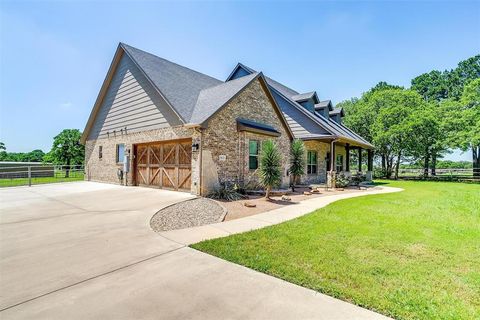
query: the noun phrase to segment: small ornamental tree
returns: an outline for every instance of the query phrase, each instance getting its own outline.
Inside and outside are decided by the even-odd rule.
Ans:
[[[300,176],[304,174],[305,164],[306,166],[305,153],[305,149],[303,141],[299,140],[300,139],[296,139],[291,143],[290,156],[290,167],[289,171],[293,179],[291,187],[293,193],[295,184]]]
[[[262,185],[265,189],[265,197],[269,199],[271,190],[280,184],[282,172],[281,171],[281,156],[279,151],[277,147],[273,141],[268,140],[263,143],[262,147],[259,171],[260,181]]]

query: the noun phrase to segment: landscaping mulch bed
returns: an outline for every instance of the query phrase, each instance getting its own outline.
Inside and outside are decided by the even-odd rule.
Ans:
[[[226,212],[222,206],[213,200],[202,198],[197,198],[175,204],[162,209],[153,216],[150,222],[151,228],[156,232],[193,227],[220,222],[224,219]]]
[[[244,199],[235,201],[216,201],[228,210],[225,219],[227,221],[254,215],[286,206],[293,205],[291,210],[295,210],[294,205],[299,203],[304,200],[331,195],[338,194],[356,192],[361,192],[356,188],[348,188],[343,191],[334,190],[334,189],[320,191],[320,193],[313,193],[310,195],[305,195],[304,192],[308,192],[312,190],[307,187],[296,187],[294,192],[289,192],[288,195],[291,201],[283,201],[281,196],[272,196],[270,200],[266,200],[262,195],[249,195],[248,199]],[[245,202],[256,205],[254,207],[246,207]]]

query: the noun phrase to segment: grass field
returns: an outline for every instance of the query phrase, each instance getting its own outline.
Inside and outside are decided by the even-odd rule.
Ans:
[[[65,178],[65,172],[56,172],[54,177],[46,177],[32,178],[32,185],[39,184],[53,183],[64,182],[79,181],[84,180],[84,173],[80,172],[72,171],[70,174],[69,178]],[[6,187],[23,186],[29,184],[28,178],[15,178],[13,179],[0,179],[0,187]]]
[[[198,243],[192,247],[219,257],[353,303],[399,319],[480,319],[480,185],[442,182],[384,181],[386,185],[404,188],[404,192],[367,196],[339,201],[308,215],[282,224],[250,232]]]

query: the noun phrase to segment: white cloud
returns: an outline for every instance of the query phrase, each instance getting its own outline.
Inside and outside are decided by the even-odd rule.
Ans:
[[[65,109],[69,109],[73,107],[74,106],[72,102],[63,102],[65,103],[61,103],[60,106],[61,108]]]

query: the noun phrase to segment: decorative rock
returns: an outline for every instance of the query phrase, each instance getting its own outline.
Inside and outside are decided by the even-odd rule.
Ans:
[[[249,202],[244,202],[244,206],[247,207],[252,207],[250,208],[256,207],[256,204]]]
[[[366,187],[362,187],[362,186],[358,189],[362,190],[366,190],[369,188]]]
[[[193,227],[214,223],[222,221],[226,213],[223,207],[216,202],[212,200],[204,198],[197,198],[189,200],[183,201],[164,208],[157,212],[152,218],[150,222],[151,228],[156,232]]]
[[[307,191],[304,191],[303,194],[306,195],[312,195],[312,193]]]
[[[290,201],[291,199],[291,198],[285,195],[284,194],[281,198],[282,201]]]

